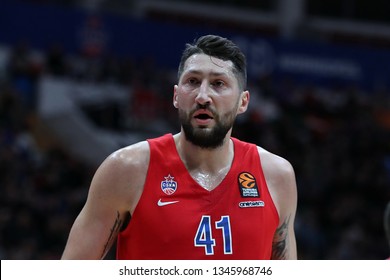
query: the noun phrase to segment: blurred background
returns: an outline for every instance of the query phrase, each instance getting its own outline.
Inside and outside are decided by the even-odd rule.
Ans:
[[[289,160],[295,168],[299,199],[295,223],[299,259],[384,259],[390,255],[382,224],[385,205],[390,199],[390,16],[390,6],[387,0],[330,0],[326,1],[290,0],[162,1],[136,0],[1,0],[0,8],[0,259],[58,259],[62,254],[70,228],[85,201],[90,181],[98,165],[114,150],[144,139],[180,130],[171,101],[180,56],[185,44],[204,34],[213,33],[227,37],[238,43],[247,56],[251,97],[250,111],[238,118],[234,131],[234,136],[253,142]],[[113,258],[114,252],[106,257]]]

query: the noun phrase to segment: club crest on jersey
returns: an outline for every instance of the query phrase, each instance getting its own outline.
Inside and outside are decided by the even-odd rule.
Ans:
[[[255,177],[250,173],[248,172],[241,172],[238,176],[238,184],[241,196],[242,197],[260,197]]]
[[[173,180],[174,178],[170,174],[166,177],[165,178],[164,176],[165,180],[161,181],[161,188],[164,193],[168,195],[171,195],[176,191],[177,187],[177,182]]]

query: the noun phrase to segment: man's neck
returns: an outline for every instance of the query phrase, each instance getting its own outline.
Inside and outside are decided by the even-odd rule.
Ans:
[[[214,189],[224,178],[230,169],[234,156],[234,149],[232,140],[230,139],[230,135],[227,135],[223,143],[220,147],[211,149],[200,148],[186,140],[182,131],[181,133],[174,136],[177,150],[181,159],[192,177],[203,187],[208,190]]]

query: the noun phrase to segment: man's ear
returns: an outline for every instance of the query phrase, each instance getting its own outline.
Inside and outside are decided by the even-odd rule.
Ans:
[[[240,99],[240,103],[238,108],[238,112],[236,113],[240,114],[246,112],[246,111],[248,107],[250,98],[250,94],[249,91],[243,91],[241,94]]]
[[[174,84],[174,89],[173,100],[173,104],[175,108],[178,108],[178,104],[177,97],[178,99],[177,92],[177,87],[179,86],[175,85]]]

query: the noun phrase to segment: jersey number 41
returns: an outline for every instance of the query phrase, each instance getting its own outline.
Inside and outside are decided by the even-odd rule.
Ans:
[[[213,229],[211,222],[211,217],[208,215],[203,215],[199,224],[197,231],[195,235],[194,242],[195,247],[204,247],[206,255],[214,255],[214,248],[216,245],[215,239],[213,237]],[[222,230],[223,239],[223,243],[224,254],[232,254],[233,250],[232,249],[232,239],[230,221],[230,216],[222,216],[221,219],[215,222],[215,230]]]

